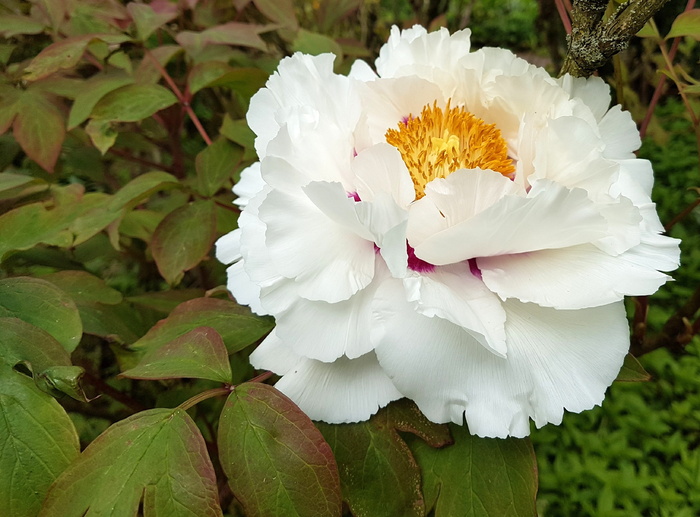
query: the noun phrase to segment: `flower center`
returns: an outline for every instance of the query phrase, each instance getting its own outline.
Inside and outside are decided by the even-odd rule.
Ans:
[[[460,107],[450,108],[449,100],[445,109],[437,108],[437,103],[425,106],[418,117],[410,116],[398,124],[398,129],[389,129],[385,135],[386,141],[398,149],[412,177],[417,199],[424,197],[426,184],[437,178],[444,178],[456,170],[477,168],[494,170],[506,176],[510,175],[516,170],[507,154],[507,144],[494,124],[488,124]]]

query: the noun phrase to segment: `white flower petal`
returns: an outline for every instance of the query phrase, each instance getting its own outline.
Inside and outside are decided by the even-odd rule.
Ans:
[[[304,361],[304,358],[297,355],[277,337],[274,329],[251,354],[249,357],[250,362],[253,367],[260,370],[269,370],[279,375],[284,375],[294,368],[300,363]]]
[[[605,391],[620,370],[628,345],[628,329],[622,303],[599,308],[574,311],[559,311],[513,302],[507,302],[508,359],[500,358],[490,353],[459,327],[445,320],[416,315],[408,303],[400,304],[400,286],[380,290],[375,305],[376,326],[373,330],[377,356],[381,365],[401,392],[415,401],[423,413],[433,421],[462,423],[465,417],[471,433],[487,437],[526,436],[529,432],[529,416],[540,426],[548,422],[560,423],[564,408],[576,413],[600,403]]]
[[[415,198],[415,192],[412,180],[398,149],[386,143],[379,143],[360,152],[352,162],[352,169],[355,175],[356,192],[362,201],[373,201],[377,195],[388,193],[399,207],[406,208]]]
[[[457,223],[414,246],[416,255],[427,262],[438,265],[454,263],[471,258],[501,255],[545,249],[566,247],[592,241],[604,237],[608,224],[595,205],[588,199],[586,191],[579,189],[567,189],[546,180],[538,180],[526,197],[507,195],[489,208],[466,220]],[[409,242],[412,242],[411,223],[409,219]],[[459,203],[458,199],[453,199],[452,204]],[[442,212],[443,207],[435,203]],[[426,190],[426,198],[430,195]]]
[[[259,315],[265,315],[269,314],[263,307],[261,303],[261,289],[259,285],[251,281],[251,280],[244,268],[244,261],[240,260],[227,268],[227,289],[231,292],[238,303],[249,306],[253,312]]]
[[[347,423],[365,420],[392,401],[402,397],[378,364],[375,353],[371,352],[357,359],[340,358],[331,364],[305,358],[279,380],[275,387],[292,399],[310,418],[331,423]]]
[[[217,259],[224,264],[230,264],[241,258],[241,245],[240,241],[241,237],[241,232],[239,228],[221,237],[215,242],[215,255]]]
[[[298,286],[300,296],[312,300],[322,300],[332,303],[347,299],[361,289],[367,286],[373,277],[375,255],[373,243],[362,238],[327,217],[307,198],[271,191],[259,209],[260,220],[266,225],[265,244],[271,260],[281,275],[294,279]]]
[[[403,280],[408,302],[416,302],[416,312],[429,317],[440,317],[460,326],[471,334],[484,346],[498,356],[505,357],[507,352],[504,325],[506,316],[496,295],[488,289],[481,280],[473,275],[466,263],[441,267],[430,273],[410,276]]]
[[[565,73],[565,75],[557,79],[558,84],[569,94],[571,98],[577,98],[584,102],[586,106],[590,109],[596,120],[600,120],[608,110],[611,101],[610,88],[601,77],[577,78]]]
[[[242,208],[248,205],[250,200],[264,189],[266,185],[262,178],[260,162],[256,162],[241,172],[240,180],[233,186],[233,192],[238,196],[234,203]]]
[[[636,259],[636,254],[625,253],[616,257],[610,255],[591,245],[583,245],[563,249],[544,250],[520,254],[481,258],[477,259],[484,283],[503,299],[514,298],[523,302],[532,302],[541,306],[567,310],[602,306],[621,300],[626,295],[651,295],[670,278],[666,274],[657,272],[657,262],[645,263]]]
[[[629,111],[622,111],[621,105],[616,105],[609,110],[599,122],[599,127],[601,136],[605,143],[604,157],[614,159],[629,159],[634,158],[634,153],[641,145],[641,139],[636,124],[633,120]]]

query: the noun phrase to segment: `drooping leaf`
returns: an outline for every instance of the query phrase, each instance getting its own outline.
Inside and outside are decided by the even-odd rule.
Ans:
[[[123,298],[120,292],[110,287],[100,278],[84,271],[60,271],[42,277],[67,293],[76,304],[97,302],[105,304],[117,304],[121,302]]]
[[[615,381],[626,382],[643,382],[651,380],[651,375],[647,372],[639,362],[633,355],[628,353],[625,357],[624,362],[618,375]]]
[[[135,367],[121,373],[120,376],[138,379],[199,378],[211,380],[230,384],[232,376],[227,350],[220,335],[212,327],[198,327],[146,354],[140,362]]]
[[[153,171],[138,176],[125,185],[107,201],[101,203],[76,219],[71,228],[75,236],[75,245],[80,244],[96,234],[124,215],[125,212],[160,190],[172,189],[180,185],[175,177],[167,173],[159,171]]]
[[[59,397],[65,394],[78,401],[85,402],[89,401],[82,388],[80,381],[85,372],[82,367],[74,366],[53,366],[39,373],[35,378],[35,382],[40,389],[51,396]]]
[[[17,188],[26,186],[32,183],[40,183],[39,179],[29,176],[19,174],[15,174],[7,172],[0,173],[0,192],[3,192]]]
[[[212,196],[218,192],[227,180],[229,180],[240,163],[243,152],[240,148],[231,144],[225,139],[218,139],[211,145],[206,148],[196,156],[195,166],[197,174],[197,188],[200,193],[205,196]]]
[[[39,373],[53,366],[71,366],[70,355],[53,336],[41,328],[16,317],[1,317],[0,322],[0,362],[12,367],[20,363],[26,363],[34,373]]]
[[[91,117],[110,121],[131,122],[137,122],[149,117],[159,111],[177,103],[177,99],[171,91],[157,84],[131,84],[119,88],[110,92],[99,100],[92,111]]]
[[[129,37],[122,34],[87,34],[64,39],[50,45],[41,51],[26,68],[26,73],[24,78],[29,81],[34,81],[45,77],[59,70],[74,67],[80,60],[87,46],[90,42],[99,40],[109,44],[118,44],[129,40]]]
[[[205,296],[205,291],[202,289],[191,288],[189,289],[182,289],[145,293],[141,295],[128,297],[128,301],[133,303],[162,313],[166,315],[171,313],[178,305],[187,301],[197,298],[201,298]]]
[[[56,105],[56,97],[37,90],[28,89],[23,92],[20,98],[16,116],[13,123],[13,133],[17,141],[28,156],[49,172],[53,172],[55,164],[59,156],[65,135],[65,123],[63,114]]]
[[[138,413],[113,425],[88,446],[81,456],[62,473],[47,495],[40,517],[82,517],[86,514],[116,517],[136,514],[142,500],[144,516],[157,515],[177,517],[221,517],[222,513],[218,500],[215,475],[204,441],[195,423],[184,410],[159,408]]]
[[[691,9],[680,14],[674,21],[669,32],[666,37],[667,39],[682,36],[690,36],[697,40],[700,40],[700,9]]]
[[[165,280],[171,285],[177,285],[183,277],[184,272],[196,267],[209,252],[216,237],[216,223],[215,206],[212,201],[204,200],[198,200],[178,208],[166,216],[157,227],[152,239],[151,246],[153,256],[159,271]]]
[[[18,318],[44,330],[56,339],[68,352],[72,352],[78,344],[82,335],[82,325],[77,308],[72,299],[61,290],[49,282],[40,279],[28,277],[15,277],[0,280],[0,317]]]
[[[537,513],[535,506],[537,487],[537,468],[533,449],[529,439],[487,439],[470,435],[466,427],[449,424],[455,443],[442,449],[433,449],[420,440],[411,440],[411,447],[422,472],[424,497],[427,511],[434,509],[435,517],[535,517]]]
[[[15,371],[7,365],[0,363],[0,515],[16,517],[35,517],[40,509],[45,495],[56,478],[72,463],[79,453],[78,436],[70,419],[62,407],[50,396],[40,391],[28,377]]]
[[[134,83],[134,78],[126,74],[120,70],[116,72],[107,72],[95,75],[86,82],[83,89],[78,92],[72,105],[68,119],[68,130],[76,127],[87,119],[97,103],[107,94],[121,87]]]
[[[136,26],[138,36],[143,41],[147,40],[150,35],[163,25],[177,17],[178,13],[177,8],[174,4],[170,4],[163,2],[159,4],[160,9],[157,11],[150,5],[131,2],[127,4],[127,9],[133,20]]]
[[[328,52],[333,53],[340,58],[343,56],[342,49],[336,41],[325,35],[308,31],[304,29],[300,29],[297,34],[292,46],[293,50],[313,55],[317,55]]]
[[[88,122],[85,129],[93,144],[100,152],[103,156],[115,143],[118,135],[118,133],[114,128],[112,121],[97,119],[93,119]]]
[[[299,29],[295,11],[293,0],[253,0],[253,2],[261,13],[271,20],[293,30]]]
[[[420,471],[410,450],[397,431],[407,432],[418,435],[434,447],[444,446],[452,441],[447,427],[435,424],[427,420],[413,404],[406,400],[401,400],[388,406],[366,422],[336,425],[316,423],[331,447],[338,463],[343,497],[356,517],[424,516],[425,507],[421,490],[421,478]]]
[[[224,118],[220,132],[223,136],[247,149],[253,149],[254,145],[255,135],[249,127],[244,119],[234,120],[227,114]]]
[[[42,32],[45,27],[43,23],[33,18],[25,16],[4,14],[5,15],[0,16],[0,35],[6,38],[10,38],[17,35],[32,34],[38,34]]]
[[[176,37],[176,41],[191,54],[198,54],[206,45],[215,44],[240,46],[254,48],[260,50],[266,50],[266,43],[260,38],[259,34],[270,30],[270,27],[234,22],[229,23],[212,27],[201,32],[181,31]]]
[[[214,81],[234,69],[226,63],[218,61],[205,61],[196,65],[191,69],[187,80],[189,89],[192,94],[196,93],[207,86]]]
[[[221,414],[218,437],[221,464],[228,478],[229,485],[249,517],[328,517],[341,515],[341,500],[337,466],[330,448],[308,417],[286,397],[270,386],[257,383],[243,383],[231,393]]]
[[[260,88],[264,86],[270,74],[258,68],[248,67],[240,67],[229,71],[218,78],[210,82],[207,86],[219,86],[226,87],[241,94],[247,99],[253,96]]]
[[[212,298],[198,298],[184,302],[177,306],[167,318],[160,321],[153,327],[140,339],[132,345],[132,349],[145,352],[156,349],[198,327],[210,327],[216,330],[223,339],[229,354],[239,351],[255,342],[272,329],[271,319],[258,317],[252,314],[249,309],[240,306],[230,301]]]

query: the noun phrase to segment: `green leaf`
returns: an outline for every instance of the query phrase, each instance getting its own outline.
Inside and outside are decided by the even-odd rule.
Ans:
[[[89,34],[69,38],[59,41],[50,45],[41,51],[31,62],[25,70],[26,73],[24,78],[29,81],[34,81],[47,76],[59,70],[74,67],[80,60],[88,44],[93,41],[103,41],[109,44],[118,44],[129,40],[130,38],[124,35],[116,34]]]
[[[45,26],[42,22],[30,17],[17,15],[0,15],[0,35],[6,38],[10,38],[17,35],[32,34],[39,34],[44,30]]]
[[[10,190],[20,187],[26,186],[33,183],[40,183],[39,179],[34,177],[20,174],[15,174],[7,172],[0,173],[0,192],[4,192]]]
[[[43,329],[18,318],[8,317],[1,317],[0,322],[0,362],[12,367],[20,363],[27,363],[33,373],[39,373],[53,366],[70,366],[71,362],[69,354],[56,339]]]
[[[212,196],[217,193],[226,182],[231,179],[233,174],[240,164],[243,152],[242,149],[231,144],[226,139],[219,139],[196,156],[195,166],[197,175],[197,189],[203,196]]]
[[[220,132],[223,136],[247,149],[253,149],[254,145],[255,135],[248,125],[245,119],[232,120],[228,114],[225,114]]]
[[[53,366],[39,373],[35,378],[35,382],[40,389],[51,396],[58,397],[66,394],[76,400],[83,402],[89,402],[80,384],[80,380],[85,372],[82,367],[74,366]]]
[[[242,67],[233,69],[210,83],[208,86],[222,86],[238,92],[248,99],[254,95],[258,90],[264,86],[270,75],[259,68],[250,68]]]
[[[133,83],[135,79],[120,71],[98,73],[85,82],[84,87],[77,95],[72,105],[68,119],[68,129],[71,129],[79,125],[89,117],[96,104],[107,94],[119,88]]]
[[[289,399],[270,386],[258,383],[245,383],[236,387],[227,400],[221,415],[218,436],[220,460],[232,491],[245,509],[245,514],[250,517],[306,517],[341,516],[341,500],[337,466],[330,448],[308,417]]]
[[[216,237],[216,223],[215,206],[212,201],[204,200],[198,200],[178,208],[166,216],[156,229],[151,242],[152,254],[160,273],[169,284],[176,285],[182,280],[184,272],[196,267],[209,252]]]
[[[29,157],[49,172],[53,172],[55,164],[59,156],[65,135],[65,124],[64,117],[57,105],[57,98],[52,95],[30,89],[23,92],[20,98],[15,119],[13,125],[13,133],[17,141]]]
[[[139,413],[113,425],[88,446],[81,456],[62,473],[47,495],[41,517],[82,517],[87,514],[116,517],[136,514],[143,499],[143,515],[178,517],[221,517],[222,513],[218,500],[215,475],[204,441],[195,423],[183,410],[158,408]]]
[[[265,16],[271,20],[285,26],[290,29],[294,30],[298,29],[298,22],[296,16],[294,4],[292,0],[253,0],[253,2],[259,11]]]
[[[117,304],[121,302],[123,298],[120,292],[110,287],[100,278],[83,271],[61,271],[47,275],[42,278],[55,285],[68,294],[76,304],[83,304],[97,302],[105,304]]]
[[[177,306],[167,318],[160,321],[152,328],[142,338],[132,345],[132,349],[140,351],[147,351],[159,348],[198,327],[210,327],[216,330],[222,337],[227,349],[230,354],[237,352],[255,342],[269,332],[273,326],[270,319],[254,316],[249,309],[240,306],[230,301],[212,298],[197,298],[185,302]]]
[[[666,39],[683,36],[690,36],[697,40],[700,40],[700,9],[691,9],[680,14],[674,21],[669,32],[666,37]]]
[[[40,391],[29,378],[0,363],[0,515],[16,517],[35,517],[39,512],[45,495],[56,478],[72,463],[79,453],[78,436],[70,419],[61,406],[51,397]]]
[[[132,84],[114,90],[101,98],[92,111],[92,118],[123,122],[137,122],[149,117],[161,110],[177,103],[177,99],[171,91],[157,84]]]
[[[451,443],[451,438],[447,427],[432,423],[425,418],[415,405],[404,399],[388,406],[366,422],[354,424],[317,424],[333,451],[339,468],[343,497],[355,517],[423,516],[425,511],[421,486],[421,474],[410,450],[397,431],[409,432],[418,435],[435,447]]]
[[[86,126],[85,131],[89,136],[93,144],[100,152],[103,156],[115,143],[118,135],[118,133],[114,128],[112,121],[97,119],[92,119]]]
[[[120,376],[125,377],[139,379],[200,378],[229,384],[233,380],[227,350],[220,335],[212,327],[197,327],[189,332],[146,354],[140,362],[135,367],[121,373]]]
[[[229,45],[248,47],[264,51],[267,50],[266,44],[259,36],[260,33],[270,30],[270,27],[235,22],[231,22],[226,24],[215,26],[201,32],[182,31],[176,35],[175,40],[191,54],[198,54],[206,46],[210,44]]]
[[[162,79],[160,70],[155,63],[159,63],[160,67],[165,68],[169,61],[179,54],[185,51],[180,45],[162,45],[149,50],[149,53],[145,55],[139,64],[134,74],[134,76],[139,84],[151,84],[156,83]]]
[[[194,66],[189,73],[187,81],[190,92],[193,94],[208,86],[214,81],[234,69],[226,63],[218,61],[205,61]]]
[[[82,243],[124,215],[126,211],[139,204],[156,192],[177,187],[180,185],[177,178],[167,173],[159,171],[153,171],[138,176],[125,185],[108,201],[104,202],[83,214],[71,225],[71,229],[75,235],[75,245]]]
[[[700,84],[695,84],[693,85],[689,85],[682,88],[684,93],[689,94],[700,94]]]
[[[634,356],[628,353],[624,358],[624,362],[618,375],[615,381],[626,382],[645,382],[650,380],[652,376],[648,373]]]
[[[300,29],[292,45],[293,51],[314,55],[330,52],[342,59],[343,54],[342,49],[336,41],[324,35],[308,31],[304,29]]]
[[[19,108],[19,100],[23,91],[5,84],[0,84],[0,134],[4,134],[12,124]]]
[[[141,41],[147,40],[150,35],[163,25],[177,17],[178,13],[176,6],[165,3],[158,4],[160,11],[157,11],[150,5],[131,2],[127,4],[127,9],[133,20],[136,26],[137,32]]]
[[[127,298],[130,302],[162,313],[166,315],[171,313],[179,304],[197,298],[203,298],[206,292],[202,289],[189,288],[191,289],[182,289],[145,293],[141,295],[133,296]]]
[[[82,326],[78,311],[74,303],[69,296],[51,283],[41,279],[26,277],[17,277],[0,280],[0,317],[18,318],[44,330],[54,337],[68,352],[72,352],[77,346],[82,335]]]
[[[119,226],[118,230],[121,235],[140,239],[147,243],[151,242],[153,234],[157,226],[167,214],[147,209],[138,209],[126,212]]]
[[[454,445],[440,449],[434,449],[419,440],[413,440],[411,446],[423,476],[423,490],[427,511],[434,509],[434,517],[475,517],[479,516],[508,517],[536,517],[535,500],[537,489],[537,469],[535,455],[529,439],[487,439],[470,435],[466,427],[449,424],[455,441]]]

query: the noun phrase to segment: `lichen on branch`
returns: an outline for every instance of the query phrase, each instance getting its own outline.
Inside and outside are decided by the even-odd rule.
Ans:
[[[608,4],[608,0],[574,0],[571,13],[572,29],[568,39],[568,52],[560,74],[568,73],[578,77],[588,77],[607,62],[611,57],[625,49],[634,35],[639,32],[651,17],[665,4],[668,0],[630,0],[623,4],[605,20],[604,15]]]

